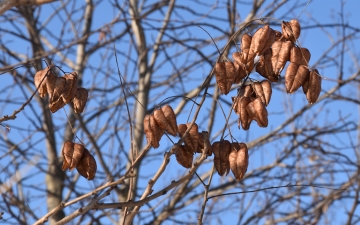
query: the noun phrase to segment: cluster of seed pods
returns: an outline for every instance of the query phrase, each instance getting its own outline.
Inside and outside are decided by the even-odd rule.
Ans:
[[[48,94],[49,96],[49,107],[51,112],[54,113],[67,104],[70,103],[74,109],[75,113],[82,113],[85,107],[88,97],[88,92],[86,88],[78,87],[77,82],[77,73],[73,72],[65,75],[63,77],[59,77],[53,73],[52,68],[48,67],[45,69],[37,72],[34,77],[34,83],[39,92],[39,96],[43,98]]]

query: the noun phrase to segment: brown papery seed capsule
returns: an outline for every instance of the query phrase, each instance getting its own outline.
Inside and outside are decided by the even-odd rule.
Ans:
[[[83,112],[84,108],[85,108],[88,97],[88,93],[87,89],[83,88],[77,88],[77,90],[73,99],[71,103],[74,109],[74,112],[79,114]]]
[[[269,103],[271,99],[272,91],[271,84],[268,80],[265,80],[261,81],[261,84],[263,89],[265,100],[265,105],[267,106]]]
[[[311,71],[309,77],[309,83],[308,90],[306,94],[307,99],[310,104],[312,104],[316,102],[320,94],[321,90],[321,78],[317,69],[315,69]]]
[[[231,151],[229,155],[229,161],[231,170],[233,173],[236,180],[241,180],[244,176],[247,170],[248,166],[248,150],[246,144],[242,143],[232,143],[231,146]]]
[[[292,86],[291,85],[290,93],[293,93],[300,88],[309,76],[309,71],[307,67],[303,65],[300,65],[296,73]]]
[[[262,52],[264,48],[266,43],[269,38],[271,32],[270,28],[271,29],[267,23],[264,27],[260,28],[255,32],[251,41],[250,52],[256,53],[254,54],[256,55],[260,55],[260,52]]]
[[[193,152],[187,147],[183,145],[182,145],[177,148],[176,148],[175,152],[175,156],[178,163],[182,166],[186,168],[191,168],[193,160]]]
[[[296,74],[297,71],[299,67],[299,65],[293,62],[291,62],[288,67],[285,74],[285,82],[286,92],[289,93],[294,81]]]
[[[85,147],[83,155],[78,164],[76,168],[80,175],[81,175],[87,179],[89,180],[93,180],[95,176],[97,169],[97,165],[95,159],[89,152]]]

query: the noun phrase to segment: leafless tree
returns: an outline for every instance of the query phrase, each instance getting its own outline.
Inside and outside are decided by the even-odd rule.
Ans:
[[[321,10],[318,2],[277,0],[230,1],[136,1],[98,0],[62,1],[41,5],[13,5],[0,13],[0,84],[1,101],[0,120],[1,125],[0,148],[0,216],[2,224],[135,224],[351,224],[359,223],[360,219],[358,206],[360,189],[359,146],[359,45],[360,29],[348,14],[357,14],[351,2],[339,2],[337,6],[323,5]],[[292,95],[286,94],[283,79],[273,85],[273,96],[269,107],[269,127],[260,129],[254,122],[248,132],[237,128],[237,115],[231,113],[232,97],[240,85],[233,85],[230,95],[221,95],[215,81],[213,70],[215,63],[220,60],[218,48],[225,58],[231,60],[231,54],[238,50],[243,33],[252,33],[266,22],[274,29],[281,30],[281,21],[298,17],[303,29],[298,44],[308,48],[312,54],[310,66],[318,69],[323,79],[321,95],[315,104],[309,104],[301,90]],[[143,118],[157,107],[166,104],[172,105],[176,114],[178,123],[197,122],[200,131],[208,131],[211,144],[223,137],[247,143],[249,151],[249,169],[240,183],[231,176],[219,177],[213,165],[213,158],[202,154],[195,154],[192,168],[186,169],[177,164],[173,153],[176,145],[181,143],[181,139],[163,135],[159,148],[153,149],[145,140]],[[53,114],[49,111],[48,98],[39,98],[34,83],[34,73],[46,67],[45,63],[55,65],[54,69],[59,76],[66,72],[78,72],[78,85],[88,89],[90,94],[85,111],[77,115],[69,105]],[[83,142],[95,157],[98,169],[94,180],[88,181],[75,172],[63,171],[61,151],[64,141]],[[263,80],[255,71],[250,77],[256,80]]]

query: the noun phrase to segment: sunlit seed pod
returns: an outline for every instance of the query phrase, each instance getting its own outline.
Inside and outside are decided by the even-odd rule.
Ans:
[[[150,127],[151,131],[153,134],[154,139],[153,140],[152,145],[154,148],[158,148],[160,144],[159,143],[161,139],[161,138],[164,134],[164,129],[161,128],[156,121],[154,117],[154,115],[150,115]]]
[[[164,130],[170,134],[174,136],[178,135],[177,134],[176,130],[173,130],[173,129],[169,122],[165,116],[165,115],[162,109],[161,108],[157,108],[159,109],[154,110],[154,117],[156,121],[157,124]]]
[[[317,69],[315,69],[310,72],[308,84],[308,89],[306,95],[307,99],[310,104],[312,104],[316,102],[320,94],[321,90],[321,78]]]
[[[307,67],[303,65],[301,65],[299,66],[294,79],[293,84],[292,84],[290,89],[290,93],[293,93],[299,89],[303,84],[309,76],[309,71]]]
[[[235,67],[233,64],[232,66],[227,62],[217,62],[215,65],[215,75],[217,84],[222,94],[228,94],[234,81],[235,77],[235,73],[233,73],[229,75],[227,73],[228,70],[230,70],[232,69],[227,67],[233,67],[235,71]]]
[[[243,64],[239,65],[238,63],[234,62],[235,70],[236,71],[234,80],[234,84],[237,84],[241,82],[247,75],[246,71]]]
[[[171,128],[171,133],[169,132],[171,135],[176,136],[178,133],[178,128],[177,123],[176,116],[171,106],[169,105],[164,105],[166,106],[162,107],[162,110],[165,116],[165,117],[169,123]]]
[[[263,103],[266,104],[266,100],[264,94],[264,92],[262,86],[260,82],[253,82],[252,85],[254,91],[256,95],[256,97],[260,98]]]
[[[193,152],[186,146],[182,145],[177,148],[176,148],[175,152],[175,156],[178,163],[182,166],[186,168],[191,168],[193,160]]]
[[[308,49],[306,48],[301,48],[294,46],[293,46],[290,51],[290,62],[292,62],[296,63],[300,65],[305,65],[307,66],[310,59],[311,55]]]
[[[299,37],[301,32],[301,28],[299,23],[298,20],[294,19],[289,22],[283,21],[282,24],[282,33],[284,38],[293,42],[295,42]]]
[[[247,170],[249,161],[248,160],[248,150],[246,144],[242,143],[232,143],[231,146],[231,151],[229,155],[229,161],[231,170],[233,173],[236,180],[241,180],[244,176]]]
[[[225,62],[226,74],[226,88],[227,92],[226,95],[231,89],[231,87],[235,80],[235,78],[238,74],[236,69],[240,67],[235,67],[235,64],[232,62]]]
[[[271,99],[272,91],[271,83],[267,80],[263,80],[262,82],[261,80],[261,84],[263,89],[265,100],[265,105],[267,106],[269,103]]]
[[[74,149],[72,157],[72,160],[70,166],[70,171],[74,169],[75,167],[76,169],[76,167],[80,161],[84,153],[85,149],[83,145],[82,144],[74,143]]]
[[[256,66],[256,73],[257,71],[260,75],[269,80],[272,82],[277,82],[278,80],[278,76],[275,75],[272,64],[272,49],[270,48],[268,48],[260,58],[260,59],[259,63]]]
[[[80,160],[76,167],[76,168],[80,175],[81,175],[87,179],[89,180],[93,180],[95,176],[97,170],[97,166],[95,158],[92,156],[86,148],[84,148],[84,152],[81,159]]]
[[[47,94],[50,92],[51,93],[54,87],[55,79],[56,79],[56,75],[52,73],[50,67],[48,67],[43,70],[37,71],[34,77],[34,83],[36,88],[38,88],[39,96],[43,98]],[[47,76],[46,78],[44,77]]]
[[[271,32],[270,28],[271,29],[267,23],[264,27],[258,29],[254,34],[251,41],[250,51],[249,55],[252,52],[256,54],[254,55],[260,55],[260,52],[262,52],[264,48],[266,43],[269,38]]]
[[[240,117],[241,125],[244,130],[248,130],[250,127],[250,123],[251,125],[252,118],[249,114],[247,110],[248,105],[251,101],[249,97],[242,97],[240,103]]]
[[[144,132],[148,143],[155,148],[154,144],[156,144],[154,135],[156,135],[152,132],[150,124],[150,115],[146,115],[144,118],[143,124],[144,126]],[[158,145],[156,148],[159,147]]]
[[[252,38],[253,37],[248,34],[244,34],[242,37],[241,46],[241,52],[242,52],[241,56],[241,60],[245,65],[248,60],[249,51],[251,46]]]
[[[292,47],[292,43],[289,41],[287,41],[283,42],[279,41],[274,43],[272,47],[273,51],[272,62],[272,64],[274,72],[277,76],[280,76],[280,74],[285,66],[285,65],[290,59],[290,51]],[[275,50],[276,52],[276,57],[275,54]]]
[[[233,96],[232,99],[233,105],[233,109],[236,114],[240,115],[240,102],[242,97],[238,96]]]
[[[226,175],[229,173],[230,169],[229,156],[231,149],[231,144],[230,142],[226,140],[222,140],[222,141],[215,142],[212,144],[212,148],[214,155],[214,164],[217,171],[220,176]]]
[[[87,89],[83,88],[77,88],[77,90],[73,99],[71,103],[72,107],[74,108],[74,112],[79,114],[83,112],[86,105],[86,104],[88,97],[88,93]]]
[[[293,62],[291,62],[288,66],[285,75],[285,82],[286,92],[289,93],[292,86],[293,85],[297,70],[298,70],[299,66],[299,65]]]
[[[74,143],[69,141],[65,141],[62,150],[63,161],[62,170],[65,171],[67,169],[69,169],[72,162],[74,147]]]
[[[186,137],[184,138],[184,142],[186,146],[194,152],[197,152],[198,147],[199,143],[198,136],[198,127],[196,123],[194,123]],[[183,137],[185,133],[186,129],[187,130],[191,123],[187,123],[189,124],[179,124],[178,127],[180,137]]]
[[[61,96],[65,89],[66,81],[67,80],[63,77],[56,77],[55,88],[54,88],[52,93],[51,94],[49,93],[50,96],[49,101],[49,108],[52,113],[54,113],[65,106],[66,104]]]
[[[264,45],[263,49],[260,51],[259,55],[263,55],[265,51],[267,51],[272,45],[275,42],[276,38],[276,31],[270,28],[270,31],[269,36]]]
[[[238,96],[243,97],[255,97],[256,95],[254,91],[252,86],[250,85],[245,85],[241,86],[238,90]]]
[[[268,114],[265,105],[262,103],[260,98],[257,98],[255,99],[249,103],[246,109],[250,117],[256,121],[260,128],[261,127],[267,127],[268,125]]]
[[[69,103],[74,97],[77,90],[77,73],[75,72],[73,72],[69,74],[65,74],[64,77],[66,79],[66,83],[64,91],[61,96],[62,97],[65,104]]]

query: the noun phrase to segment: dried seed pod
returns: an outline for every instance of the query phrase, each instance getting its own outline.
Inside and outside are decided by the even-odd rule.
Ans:
[[[241,97],[255,97],[256,95],[251,85],[244,85],[238,89],[238,96]]]
[[[267,79],[268,79],[272,82],[277,82],[278,80],[278,76],[276,76],[273,69],[272,60],[272,50],[273,49],[269,48],[264,52],[264,54],[260,56],[260,58],[259,62],[256,66],[256,72],[257,72],[262,76]]]
[[[240,115],[240,102],[242,97],[238,96],[233,96],[232,98],[233,104],[233,108],[235,113],[239,115]]]
[[[188,134],[184,139],[185,146],[186,146],[194,152],[197,152],[198,150],[199,143],[198,136],[198,125],[195,123],[194,123],[190,130]],[[185,132],[189,127],[191,123],[186,123],[188,124],[182,124],[178,125],[178,130],[181,138],[183,136]]]
[[[267,110],[265,106],[262,102],[260,98],[256,98],[248,104],[246,109],[250,117],[256,121],[260,128],[261,127],[267,127],[268,125],[268,115]]]
[[[301,30],[300,24],[299,24],[298,20],[294,19],[289,22],[283,21],[282,24],[282,30],[283,36],[284,38],[293,42],[295,42],[298,38],[300,36]]]
[[[84,152],[78,164],[77,164],[76,168],[80,175],[81,175],[87,179],[89,180],[93,180],[95,176],[97,168],[97,165],[95,159],[89,152],[86,148],[84,148]]]
[[[248,35],[249,34],[244,34],[242,37],[241,48],[241,52],[242,52],[241,57],[241,61],[244,65],[245,64],[249,61],[249,53],[252,41],[252,36]]]
[[[213,143],[211,148],[212,148],[214,155],[214,163],[215,167],[218,172],[219,175],[222,176],[225,174],[227,175],[229,173],[230,169],[229,156],[231,149],[231,144],[230,142],[226,140],[221,140],[223,141],[215,142]]]
[[[63,101],[62,94],[64,92],[66,83],[66,79],[63,77],[56,77],[55,82],[55,86],[52,92],[50,93],[49,94],[49,107],[51,112],[54,113],[67,104]]]
[[[246,71],[242,63],[241,65],[235,62],[234,63],[235,69],[236,71],[234,80],[234,84],[236,84],[240,83],[242,79],[244,79],[247,75]]]
[[[260,82],[254,82],[253,81],[252,86],[256,95],[256,97],[260,98],[263,103],[266,104],[266,100],[264,94],[264,92],[262,86]]]
[[[317,101],[321,91],[321,78],[317,69],[315,69],[310,72],[308,84],[308,89],[306,95],[306,97],[309,103],[312,104]]]
[[[285,82],[286,92],[289,93],[292,86],[293,85],[297,70],[298,70],[299,66],[299,65],[293,62],[290,62],[289,66],[287,68],[285,75]]]
[[[73,99],[71,103],[72,107],[74,108],[74,112],[79,114],[82,113],[85,107],[88,97],[88,93],[87,89],[83,88],[77,88],[77,90]]]
[[[193,154],[192,150],[187,147],[187,146],[182,145],[177,148],[176,148],[175,152],[175,156],[178,163],[182,166],[186,168],[191,168],[193,160]]]
[[[303,65],[300,65],[297,71],[293,82],[290,89],[290,93],[293,93],[300,88],[309,76],[309,71],[307,67]]]
[[[150,115],[146,115],[144,118],[143,124],[144,126],[144,132],[148,143],[150,143],[150,145],[154,147],[155,141],[154,133],[152,132],[150,124]]]
[[[235,66],[230,62],[217,62],[215,66],[215,75],[217,84],[222,94],[228,94],[230,91],[232,83],[233,84],[235,77]]]
[[[240,119],[241,125],[244,130],[248,130],[253,119],[249,114],[247,110],[247,108],[251,100],[249,97],[242,97],[240,103]]]
[[[269,36],[265,43],[263,48],[260,52],[259,55],[263,55],[265,52],[266,51],[270,48],[275,41],[276,39],[276,33],[277,35],[276,31],[271,28],[270,27],[270,31]]]
[[[308,49],[306,48],[301,48],[294,46],[293,46],[290,51],[290,62],[293,62],[300,65],[304,65],[307,66],[310,59],[311,55]]]
[[[66,80],[65,90],[64,91],[61,96],[62,97],[65,104],[69,103],[74,97],[77,90],[77,73],[75,72],[73,72],[69,74],[65,74],[64,77]]]
[[[207,154],[207,156],[211,156],[212,155],[211,144],[209,138],[208,139],[209,135],[208,132],[204,131],[203,131],[200,133],[199,131],[198,136],[198,148],[197,152],[199,153],[203,153],[203,151],[205,147],[206,144],[208,148],[208,151],[204,154]],[[205,140],[204,137],[204,133],[207,138]]]
[[[83,145],[82,144],[74,143],[74,149],[72,157],[72,160],[70,166],[70,171],[74,169],[79,163],[84,153],[85,149]]]
[[[264,27],[258,29],[254,34],[251,41],[250,52],[256,53],[254,54],[256,55],[260,55],[260,54],[263,50],[267,41],[269,38],[271,31],[271,29],[267,23]]]
[[[281,41],[275,41],[272,46],[272,50],[273,54],[271,59],[273,70],[275,74],[275,75],[280,76],[280,74],[282,71],[286,63],[286,62],[290,60],[290,51],[292,47],[292,42],[288,41],[283,42]]]
[[[267,106],[269,103],[271,98],[272,92],[271,84],[268,80],[264,80],[259,83],[261,83],[264,94],[265,100],[265,105]]]
[[[242,143],[232,143],[231,146],[231,151],[229,155],[229,161],[231,170],[233,173],[236,180],[241,180],[244,176],[247,170],[248,166],[248,150],[246,144]]]
[[[155,119],[154,115],[150,115],[150,129],[153,134],[154,139],[153,140],[152,145],[154,148],[158,148],[159,147],[159,143],[164,133],[164,129],[161,128],[157,123]]]
[[[69,168],[72,163],[73,157],[74,147],[74,143],[69,141],[65,141],[63,147],[62,151],[63,161],[62,169],[63,171]]]
[[[302,86],[303,91],[305,95],[307,94],[308,90],[309,83],[309,79],[310,75],[309,76],[304,82]]]
[[[164,130],[170,134],[174,136],[176,136],[178,132],[177,126],[176,117],[173,110],[172,109],[168,104],[160,109],[156,109],[154,112],[154,117],[158,125]]]
[[[39,96],[43,98],[47,94],[53,90],[55,82],[56,76],[56,75],[52,73],[51,68],[52,67],[48,67],[43,70],[37,71],[34,77],[34,83],[36,88],[38,88]],[[44,77],[47,75],[47,76],[45,79]]]

